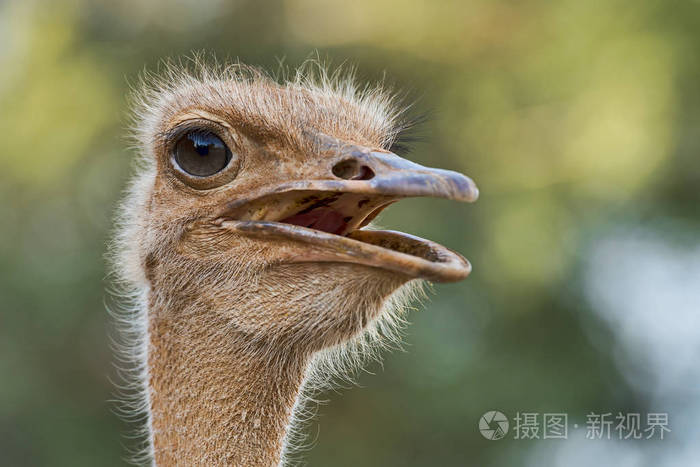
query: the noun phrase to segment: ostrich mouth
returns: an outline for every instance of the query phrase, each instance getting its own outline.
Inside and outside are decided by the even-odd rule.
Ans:
[[[465,278],[471,271],[471,264],[458,253],[431,241],[400,232],[370,229],[368,225],[381,211],[394,202],[407,197],[435,197],[473,203],[478,197],[478,189],[472,180],[457,172],[421,166],[384,150],[376,150],[347,143],[319,134],[318,143],[325,153],[322,159],[309,164],[310,178],[276,185],[269,185],[245,197],[228,203],[217,221],[223,227],[234,230],[239,234],[275,242],[281,259],[288,262],[336,262],[355,263],[391,271],[414,278],[422,278],[439,282],[451,282]]]
[[[451,282],[463,279],[471,272],[471,265],[463,256],[437,243],[401,232],[373,229],[368,225],[387,206],[405,197],[428,196],[471,202],[478,198],[478,190],[471,180],[458,173],[416,166],[426,170],[400,171],[393,176],[373,177],[367,180],[316,180],[293,182],[262,190],[243,199],[230,203],[218,220],[221,226],[243,235],[277,243],[285,252],[282,256],[286,262],[350,262],[385,269],[414,278],[422,278],[438,282]]]

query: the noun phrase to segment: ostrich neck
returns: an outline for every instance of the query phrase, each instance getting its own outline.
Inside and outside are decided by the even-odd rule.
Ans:
[[[272,363],[237,339],[225,321],[216,312],[193,314],[158,313],[151,310],[149,314],[149,389],[154,457],[156,465],[257,465],[270,466],[279,464],[286,432],[303,379],[306,365],[302,357],[287,357],[286,361],[276,360]]]

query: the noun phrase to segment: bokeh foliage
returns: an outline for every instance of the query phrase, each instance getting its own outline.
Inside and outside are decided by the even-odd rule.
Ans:
[[[697,236],[700,231],[700,137],[700,60],[700,3],[691,1],[489,1],[307,0],[165,1],[113,0],[50,2],[0,1],[0,193],[0,465],[122,465],[125,424],[112,413],[112,357],[107,336],[111,327],[104,305],[104,253],[115,205],[129,173],[126,96],[142,69],[156,70],[160,59],[204,50],[276,71],[281,60],[292,66],[314,54],[358,66],[361,80],[386,80],[416,100],[411,112],[430,115],[410,156],[421,163],[462,170],[478,182],[483,196],[473,207],[436,200],[408,200],[385,212],[379,223],[439,241],[468,256],[475,273],[464,283],[435,287],[436,295],[409,319],[406,352],[394,352],[359,379],[363,388],[332,393],[309,430],[315,446],[305,457],[310,465],[525,465],[535,442],[506,440],[496,443],[484,440],[475,428],[479,416],[487,410],[562,412],[583,424],[587,411],[650,410],[644,394],[625,380],[614,354],[614,338],[587,301],[582,278],[589,251],[601,236],[621,226],[651,227],[672,221],[671,231]]]

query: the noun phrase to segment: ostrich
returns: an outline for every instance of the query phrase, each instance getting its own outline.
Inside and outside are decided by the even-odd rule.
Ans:
[[[303,70],[282,83],[243,65],[209,68],[197,65],[194,70],[172,66],[159,76],[147,76],[135,97],[134,127],[140,155],[134,177],[121,208],[113,259],[118,277],[133,296],[133,311],[124,316],[133,340],[126,351],[135,364],[140,408],[144,412],[148,462],[158,465],[277,465],[285,461],[295,418],[302,409],[304,389],[319,376],[371,349],[371,342],[389,336],[401,312],[401,299],[422,279],[446,283],[466,278],[472,267],[462,256],[436,243],[403,233],[373,229],[367,225],[384,208],[403,197],[428,196],[470,202],[479,196],[474,182],[457,172],[422,167],[390,152],[406,125],[393,97],[380,87],[356,88],[351,77]]]

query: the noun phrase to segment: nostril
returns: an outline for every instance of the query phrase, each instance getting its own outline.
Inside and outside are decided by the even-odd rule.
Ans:
[[[353,179],[358,180],[368,180],[372,179],[375,175],[374,171],[370,168],[368,166],[362,165],[359,172]]]
[[[334,175],[340,178],[345,179],[353,179],[358,172],[359,168],[359,163],[354,159],[347,159],[339,162],[334,165],[332,171]]]
[[[347,180],[367,180],[371,179],[375,176],[374,172],[370,167],[360,164],[356,159],[345,159],[335,164],[332,169],[333,174],[338,177]]]

